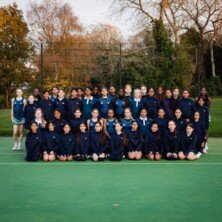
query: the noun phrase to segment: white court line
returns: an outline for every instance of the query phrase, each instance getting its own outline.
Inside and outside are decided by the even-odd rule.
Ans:
[[[0,163],[0,165],[30,165],[34,166],[41,165],[67,165],[65,166],[72,165],[80,166],[89,165],[170,165],[193,165],[222,165],[222,162],[217,162],[213,163],[213,162],[207,163],[189,162],[179,163],[171,162],[167,163],[153,162],[155,163],[150,162],[146,163],[142,162],[141,163],[137,162],[130,162],[126,163],[116,162],[96,162],[86,163],[88,162],[82,163],[78,163],[76,162],[72,163],[68,162],[70,163],[55,162],[57,163],[38,162],[32,163],[34,162],[24,162],[22,163]]]
[[[27,154],[25,153],[15,152],[13,153],[0,153],[0,155],[18,155],[21,154],[19,155],[23,154]],[[222,155],[222,151],[221,153],[212,153],[202,154],[202,156],[215,155]]]
[[[27,153],[16,152],[18,153],[14,152],[16,153],[0,153],[0,155],[24,155]],[[202,156],[215,155],[222,155],[222,151],[221,153],[212,153],[202,154]]]
[[[219,151],[217,150],[221,151],[220,150],[222,151],[222,148],[217,148],[219,149],[209,149],[209,152],[214,151]],[[0,150],[11,150],[11,148],[0,148]],[[24,146],[22,149],[21,147],[21,150],[25,150]],[[15,152],[16,152],[16,151],[15,150]]]
[[[13,153],[0,153],[0,155],[16,155],[27,154],[23,152],[24,153],[19,152],[15,152]],[[221,153],[212,153],[202,154],[202,156],[215,155],[222,155],[222,151]]]

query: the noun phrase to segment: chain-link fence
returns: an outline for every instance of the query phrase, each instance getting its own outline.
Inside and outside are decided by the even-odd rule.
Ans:
[[[114,85],[120,87],[127,83],[135,83],[132,78],[136,78],[136,82],[146,84],[149,80],[149,73],[142,73],[142,69],[150,65],[150,60],[149,55],[153,52],[153,47],[136,44],[122,43],[58,43],[44,44],[42,43],[37,45],[36,49],[39,54],[36,61],[36,66],[39,72],[39,76],[36,80],[39,86],[43,88],[51,86],[49,82],[55,82],[58,84],[70,86],[76,85],[80,86],[91,85],[101,85],[105,86]],[[139,71],[135,69],[135,73],[129,69],[137,65],[141,66]]]

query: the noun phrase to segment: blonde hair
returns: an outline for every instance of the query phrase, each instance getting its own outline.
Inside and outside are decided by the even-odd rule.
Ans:
[[[134,96],[137,92],[141,93],[141,90],[137,88],[138,89],[134,89]]]
[[[126,84],[124,88],[126,89],[128,87],[132,89],[132,86],[130,84]]]
[[[45,121],[43,114],[44,116],[42,109],[41,108],[37,108],[35,111],[35,117],[36,119],[36,114],[39,110],[41,112],[42,116],[41,120],[42,122],[43,127],[45,127],[46,123],[46,119]]]

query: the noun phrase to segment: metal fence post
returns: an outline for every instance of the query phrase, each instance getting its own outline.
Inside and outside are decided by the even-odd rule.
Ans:
[[[44,62],[43,57],[43,44],[41,41],[41,46],[40,61],[40,83],[42,89],[43,87],[43,60]]]
[[[120,61],[119,70],[120,77],[119,82],[119,88],[121,88],[122,82],[122,45],[120,42],[120,47],[119,48],[120,52],[119,50],[120,56],[119,61],[120,59],[119,63]]]

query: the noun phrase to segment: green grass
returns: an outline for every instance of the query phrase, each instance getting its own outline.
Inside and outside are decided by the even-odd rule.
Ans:
[[[222,137],[222,99],[213,99],[212,102],[212,106],[210,111],[211,117],[210,129],[209,132],[210,136],[218,137]]]
[[[23,150],[19,152],[15,152],[11,151],[12,142],[10,137],[2,137],[0,141],[0,214],[1,222],[8,221],[15,221],[19,222],[32,221],[108,221],[159,221],[199,221],[203,222],[208,221],[219,221],[222,216],[222,179],[221,175],[222,169],[222,139],[212,137],[209,141],[210,152],[199,160],[194,162],[184,161],[175,161],[171,162],[163,160],[159,162],[152,162],[144,159],[140,161],[133,161],[125,160],[121,162],[111,162],[107,160],[101,163],[96,163],[89,160],[85,162],[81,163],[73,161],[65,163],[57,161],[50,163],[45,163],[41,161],[34,163],[26,163],[24,160],[25,155],[23,143]]]
[[[210,136],[215,137],[222,137],[222,99],[214,99],[212,100],[211,115],[211,123],[209,133]],[[0,136],[8,136],[12,134],[12,127],[10,115],[10,110],[8,109],[2,109],[4,110],[0,110]]]
[[[11,135],[12,135],[12,130],[11,115],[11,111],[8,109],[1,109],[0,112],[0,136]]]

